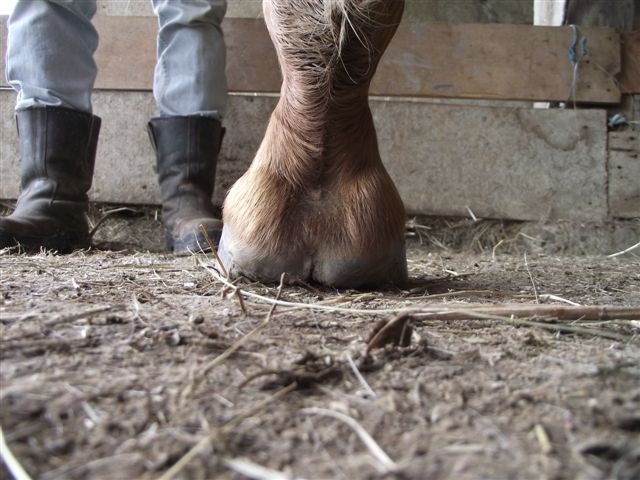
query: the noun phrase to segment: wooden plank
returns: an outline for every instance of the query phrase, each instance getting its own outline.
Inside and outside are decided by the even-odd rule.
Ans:
[[[276,53],[263,20],[259,19],[226,19],[223,23],[224,36],[227,47],[227,62],[226,71],[230,90],[238,92],[279,92],[281,83],[281,75]]]
[[[535,101],[567,101],[572,78],[572,69],[566,53],[572,37],[570,28],[498,24],[473,24],[407,23],[401,25],[381,63],[370,93],[377,95]],[[96,85],[98,89],[151,90],[155,55],[156,20],[152,17],[95,17],[96,26],[101,35],[101,42],[96,58],[100,69]],[[259,19],[229,19],[223,24],[228,50],[227,76],[230,90],[238,92],[278,92],[280,84],[280,74],[275,54],[264,23]],[[576,101],[594,103],[617,103],[620,99],[620,90],[613,78],[620,72],[620,37],[614,30],[605,28],[580,28],[581,33],[588,38],[589,56],[580,64]],[[6,31],[2,30],[4,51]]]
[[[610,212],[613,217],[626,218],[640,218],[640,132],[629,131],[625,132],[609,132],[609,204]]]
[[[121,17],[95,16],[94,24],[100,35],[100,42],[94,58],[98,66],[98,74],[95,85],[95,89],[151,90],[153,83],[153,78],[156,61],[156,37],[158,28],[157,19],[153,17]]]
[[[622,33],[621,39],[622,45],[622,72],[620,76],[620,88],[623,94],[640,94],[640,31]]]
[[[542,27],[523,25],[491,24],[437,24],[419,23],[403,25],[399,30],[381,64],[379,73],[372,86],[372,92],[380,94],[392,92],[410,96],[495,99],[500,100],[567,101],[572,80],[572,70],[567,51],[573,37],[569,27]],[[620,70],[619,34],[613,30],[600,28],[580,28],[581,33],[588,39],[589,55],[580,65],[576,95],[578,102],[617,103],[620,99],[620,92],[613,79]]]
[[[602,110],[541,110],[533,109],[436,105],[424,102],[386,101],[373,99],[371,105],[378,132],[381,155],[410,213],[468,217],[467,206],[479,217],[530,220],[564,219],[580,221],[600,221],[607,216],[606,133],[606,112]],[[155,112],[153,96],[147,92],[114,92],[98,91],[94,96],[95,111],[103,120],[91,199],[105,202],[154,204],[159,202],[154,156],[145,132],[145,124]],[[221,205],[227,190],[249,165],[262,139],[267,122],[277,99],[271,96],[231,95],[225,122],[227,130],[218,167],[214,202]],[[0,199],[16,196],[19,179],[17,144],[12,108],[15,95],[8,91],[0,91],[0,136],[3,142],[0,151]]]
[[[113,90],[151,90],[153,83],[153,76],[156,60],[156,46],[157,22],[154,17],[118,17],[118,21],[113,21],[114,17],[97,16],[93,22],[100,34],[101,40],[96,56],[99,72],[96,82],[96,89]],[[259,92],[280,91],[281,77],[276,55],[263,22],[255,19],[234,19],[224,21],[224,34],[228,52],[226,71],[230,90],[240,92]],[[123,30],[128,33],[123,36]]]

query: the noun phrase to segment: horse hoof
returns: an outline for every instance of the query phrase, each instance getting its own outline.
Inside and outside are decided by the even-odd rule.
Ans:
[[[220,259],[231,278],[242,276],[252,280],[267,283],[277,283],[284,272],[286,284],[299,280],[339,288],[372,288],[390,286],[402,287],[408,280],[404,240],[399,242],[386,252],[376,255],[369,252],[343,256],[328,249],[307,254],[293,250],[286,253],[271,253],[238,240],[229,227],[224,226],[218,252]]]
[[[232,232],[226,225],[223,229],[218,250],[219,257],[231,278],[243,276],[253,280],[269,283],[278,282],[282,274],[286,273],[289,279],[295,278],[306,279],[310,270],[310,262],[305,260],[303,256],[294,251],[289,255],[274,255],[241,241]]]

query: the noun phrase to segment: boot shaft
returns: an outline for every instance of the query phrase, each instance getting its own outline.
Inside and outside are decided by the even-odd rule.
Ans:
[[[207,242],[200,232],[200,225],[204,226],[212,240],[216,242],[220,235],[222,224],[216,217],[216,211],[211,201],[214,188],[216,164],[224,131],[219,121],[213,118],[200,116],[172,116],[151,119],[148,125],[148,133],[157,158],[157,168],[162,201],[162,221],[165,228],[168,249],[180,252],[190,250],[196,251],[207,246]]]
[[[218,120],[210,117],[196,116],[172,116],[152,118],[148,125],[148,133],[157,158],[157,168],[163,204],[172,199],[183,187],[188,185],[194,187],[210,200],[214,187],[217,158],[220,148],[224,130]]]
[[[79,248],[87,248],[91,244],[87,220],[88,200],[87,192],[91,187],[100,122],[99,118],[90,114],[59,107],[37,107],[18,111],[16,115],[21,152],[22,189],[14,212],[9,216],[0,218],[0,248],[19,246],[26,251],[35,252],[44,249],[67,253]]]
[[[18,111],[16,117],[21,153],[21,186],[24,192],[35,181],[40,179],[55,184],[55,196],[52,200],[63,199],[86,200],[86,195],[91,186],[94,168],[98,138],[101,122],[100,118],[91,114],[60,107],[38,107]]]

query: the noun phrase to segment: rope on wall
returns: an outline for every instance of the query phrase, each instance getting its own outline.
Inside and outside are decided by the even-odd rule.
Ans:
[[[575,95],[577,86],[579,63],[588,55],[587,38],[582,35],[575,24],[568,25],[572,29],[573,35],[573,39],[568,51],[568,56],[573,68],[572,81],[568,97],[567,104],[572,104],[574,109],[576,106]]]

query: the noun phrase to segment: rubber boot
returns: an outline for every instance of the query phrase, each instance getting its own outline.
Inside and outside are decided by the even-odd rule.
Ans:
[[[170,116],[151,119],[148,125],[149,135],[157,157],[157,166],[162,204],[162,221],[164,226],[166,246],[168,250],[178,253],[205,251],[210,250],[206,237],[201,230],[200,225],[204,226],[211,241],[217,246],[222,231],[222,222],[216,217],[216,213],[211,201],[214,187],[216,164],[224,130],[219,121],[211,117],[195,116]]]
[[[98,138],[101,122],[100,118],[91,114],[61,107],[35,107],[16,112],[16,118],[21,154],[21,190],[15,211],[9,216],[0,218],[0,248],[19,246],[23,251],[34,252],[43,249],[65,253],[89,247],[90,241],[87,216],[88,204],[87,193],[91,186]]]

